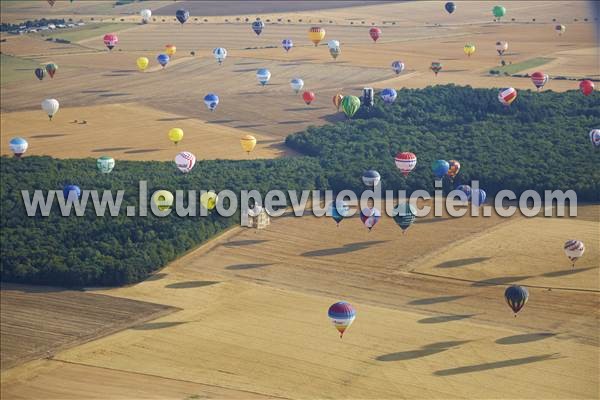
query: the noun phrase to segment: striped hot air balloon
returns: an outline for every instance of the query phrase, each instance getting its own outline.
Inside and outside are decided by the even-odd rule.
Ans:
[[[407,176],[416,166],[417,162],[417,158],[415,154],[410,152],[399,152],[395,157],[395,164],[397,168],[401,171],[404,176]]]
[[[330,205],[329,211],[332,218],[336,222],[336,226],[339,227],[339,223],[350,214],[350,209],[347,203],[342,201],[332,202]]]
[[[346,302],[342,301],[334,304],[330,306],[328,312],[328,316],[333,324],[340,334],[340,338],[342,338],[344,333],[348,328],[354,321],[356,316],[356,312],[352,306]]]
[[[213,50],[213,55],[217,61],[219,65],[221,65],[227,56],[227,51],[225,48],[219,47],[214,49]]]
[[[104,35],[103,40],[103,41],[106,47],[110,50],[112,50],[118,43],[118,39],[117,35],[113,33],[111,33]]]
[[[387,104],[391,104],[394,103],[397,97],[397,91],[391,88],[385,88],[380,92],[380,96],[383,101]]]
[[[472,189],[469,185],[460,185],[455,189],[462,192],[465,194],[467,201],[468,201],[471,199]]]
[[[417,211],[416,208],[407,202],[403,203],[399,203],[393,211],[392,217],[396,223],[402,230],[403,235],[406,234],[406,230],[413,224],[416,218]]]
[[[431,63],[430,69],[431,69],[434,73],[436,77],[440,71],[441,71],[443,67],[441,63],[435,61]]]
[[[298,78],[295,78],[290,81],[290,85],[296,94],[298,94],[301,89],[302,89],[304,85],[304,81],[302,79]]]
[[[293,41],[290,39],[283,39],[282,42],[282,47],[287,53],[293,46]]]
[[[564,250],[565,254],[569,259],[572,263],[572,268],[574,268],[576,261],[581,257],[582,257],[585,251],[585,247],[583,242],[578,240],[568,240],[564,245]]]
[[[309,40],[314,43],[315,47],[319,46],[318,45],[325,37],[326,32],[324,31],[326,30],[321,27],[312,27],[309,29],[308,36]]]
[[[106,174],[110,173],[114,168],[115,166],[115,162],[114,158],[107,156],[102,156],[97,159],[97,167],[100,172]]]
[[[377,171],[373,170],[368,170],[363,173],[362,178],[363,183],[368,187],[374,187],[378,185],[381,179],[380,175]]]
[[[240,140],[240,143],[243,150],[247,152],[247,154],[251,154],[249,153],[255,148],[257,141],[257,139],[253,136],[248,134],[243,136]]]
[[[524,307],[528,300],[529,294],[526,288],[516,285],[512,285],[505,290],[505,299],[510,308],[513,310],[515,318],[518,312]]]
[[[271,74],[269,70],[265,68],[260,68],[259,70],[258,68],[256,75],[257,79],[262,86],[265,86],[268,82],[270,80]]]
[[[196,159],[195,155],[190,152],[184,151],[177,154],[175,158],[175,163],[178,169],[184,174],[188,173],[192,170],[195,165]]]
[[[405,64],[402,61],[396,60],[397,61],[393,61],[391,65],[392,67],[392,68],[396,74],[400,74],[405,68]]]
[[[504,88],[500,90],[498,96],[498,100],[505,106],[510,106],[510,105],[517,97],[517,93],[516,89],[512,88]]]
[[[28,147],[28,142],[24,139],[20,137],[15,137],[9,140],[9,148],[13,153],[15,157],[20,158],[26,151]]]
[[[496,44],[496,49],[499,55],[502,56],[508,48],[508,42],[504,41],[497,41]]]
[[[257,36],[261,34],[263,29],[265,25],[263,24],[265,23],[260,20],[255,20],[257,21],[253,21],[251,25],[252,29],[255,33]]]
[[[538,91],[543,88],[549,79],[549,76],[539,71],[535,72],[531,74],[531,79],[533,83],[536,87]]]
[[[592,129],[589,133],[590,140],[592,144],[595,148],[599,148],[600,146],[600,129]]]
[[[459,173],[460,169],[461,166],[459,161],[455,160],[450,160],[448,161],[449,167],[448,171],[446,175],[452,179]]]
[[[360,215],[360,219],[364,226],[366,226],[370,232],[380,219],[381,217],[381,213],[379,209],[374,207],[370,208],[365,208],[361,210]]]
[[[204,98],[204,102],[207,108],[212,112],[214,112],[217,107],[219,103],[219,98],[216,94],[212,93],[208,93]]]
[[[338,111],[342,103],[344,96],[340,93],[338,93],[334,95],[332,99],[333,104],[335,105]]]
[[[377,27],[372,27],[369,32],[370,35],[373,41],[376,42],[380,37],[382,33],[381,29]]]

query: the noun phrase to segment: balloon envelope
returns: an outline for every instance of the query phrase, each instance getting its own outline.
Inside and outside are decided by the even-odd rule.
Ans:
[[[447,12],[451,14],[455,11],[456,7],[454,3],[452,2],[448,2],[445,4],[445,8]]]
[[[472,189],[471,188],[469,185],[460,185],[455,189],[463,192],[466,196],[467,200],[470,200],[471,198]]]
[[[219,64],[223,64],[222,63],[225,59],[227,56],[227,51],[225,48],[219,47],[220,48],[215,48],[213,51],[213,55]]]
[[[46,71],[51,78],[53,78],[54,75],[58,69],[58,68],[57,64],[53,63],[47,63],[45,67]]]
[[[392,68],[396,74],[400,74],[405,68],[405,64],[401,61],[395,61],[391,63]]]
[[[182,140],[184,133],[182,129],[180,128],[173,128],[169,130],[168,135],[169,139],[176,144],[180,141]]]
[[[573,267],[576,260],[583,256],[585,251],[585,247],[583,242],[579,240],[568,240],[564,245],[564,250],[565,254],[573,264]]]
[[[299,91],[303,88],[304,84],[303,80],[299,78],[295,78],[291,80],[290,83],[291,88],[296,92],[294,93],[299,93]]]
[[[269,70],[265,68],[260,68],[262,69],[257,70],[256,76],[259,82],[263,86],[267,84],[270,79],[271,75],[270,71]]]
[[[387,104],[391,104],[394,103],[397,97],[397,91],[391,88],[386,88],[385,90],[384,88],[380,94],[381,99]]]
[[[437,179],[441,179],[448,173],[449,169],[449,164],[447,161],[443,160],[437,160],[433,162],[431,167],[433,172]]]
[[[314,101],[316,97],[313,91],[305,91],[302,96],[304,101],[307,105],[309,105]]]
[[[579,86],[581,91],[585,96],[589,96],[593,91],[595,87],[594,83],[592,81],[588,80],[584,80],[582,81],[581,81]]]
[[[170,57],[174,56],[176,53],[176,46],[172,44],[167,44],[165,47],[165,53]]]
[[[504,88],[499,91],[498,95],[498,99],[500,103],[506,106],[509,106],[517,97],[517,91],[513,88]]]
[[[208,93],[204,98],[204,102],[207,107],[211,112],[215,110],[219,103],[219,98],[216,94],[212,93]]]
[[[264,23],[262,21],[258,20],[251,23],[253,24],[251,24],[253,31],[257,34],[255,35],[260,35],[264,27]]]
[[[170,57],[166,54],[160,54],[157,56],[157,60],[160,65],[164,68],[168,63],[170,61]]]
[[[471,200],[472,204],[478,207],[484,203],[487,197],[487,196],[486,192],[482,189],[471,189]]]
[[[377,171],[373,170],[368,170],[363,173],[362,178],[363,183],[368,187],[373,187],[377,186],[380,182],[381,178],[380,174]]]
[[[159,190],[154,192],[151,199],[154,204],[156,204],[157,208],[161,211],[166,211],[172,207],[174,201],[174,197],[172,193],[166,190]]]
[[[103,40],[103,41],[106,47],[110,50],[112,50],[118,43],[118,39],[117,35],[113,33],[111,33],[104,35]]]
[[[394,209],[392,215],[394,220],[398,226],[402,229],[403,233],[413,224],[416,218],[417,211],[415,207],[408,202],[400,202]]]
[[[176,12],[176,17],[178,21],[182,24],[183,24],[188,20],[190,15],[188,11],[184,9],[178,9]]]
[[[360,99],[356,96],[344,96],[342,100],[342,109],[345,114],[348,118],[352,118],[356,113],[360,107],[361,103],[360,104]]]
[[[293,47],[293,41],[290,39],[283,39],[282,41],[282,45],[283,49],[287,52]]]
[[[145,23],[149,22],[150,19],[152,15],[152,13],[150,9],[143,9],[142,11],[141,9],[140,15],[142,19],[143,22]]]
[[[28,148],[28,142],[24,139],[20,137],[15,137],[9,140],[9,148],[11,152],[16,156],[14,157],[20,157],[25,153]]]
[[[316,46],[314,47],[318,46],[319,42],[325,38],[325,34],[326,34],[325,30],[321,27],[311,27],[309,30],[308,34],[309,40]]]
[[[45,68],[37,67],[34,72],[36,77],[41,81],[45,77],[46,73],[46,69]]]
[[[332,99],[333,104],[335,105],[339,112],[339,109],[344,97],[341,93],[338,93],[334,95]]]
[[[377,223],[381,217],[381,213],[379,209],[373,207],[371,208],[363,208],[360,213],[360,219],[364,226],[366,226],[370,231]]]
[[[590,140],[593,146],[596,148],[600,147],[600,129],[592,129],[589,134]]]
[[[407,176],[416,166],[417,162],[417,158],[415,154],[411,152],[399,152],[395,157],[395,164],[397,168],[401,171],[404,176]]]
[[[460,162],[459,162],[456,160],[450,160],[448,161],[449,167],[447,174],[450,178],[454,178],[459,172],[460,168]]]
[[[200,202],[201,206],[208,210],[212,210],[216,207],[218,200],[218,195],[214,192],[210,191],[212,192],[207,192],[203,193],[200,197]]]
[[[142,71],[143,71],[148,67],[149,63],[149,59],[145,57],[140,57],[136,60],[136,64],[139,70]]]
[[[381,29],[377,27],[372,27],[369,31],[369,33],[373,41],[376,42],[380,37],[382,33]]]
[[[497,41],[496,44],[496,49],[498,53],[501,57],[508,48],[508,42],[504,41]]]
[[[195,155],[190,152],[184,151],[177,154],[175,158],[175,163],[178,169],[183,173],[188,173],[192,170],[195,165],[196,161]]]
[[[330,306],[328,312],[328,316],[333,324],[340,334],[340,338],[342,338],[345,331],[352,324],[356,317],[356,313],[353,307],[349,303],[341,301],[343,302],[338,302]]]
[[[538,90],[544,87],[548,80],[549,80],[549,76],[539,71],[535,72],[531,74],[531,79],[534,85]]]
[[[42,109],[46,112],[50,120],[54,116],[59,109],[59,102],[55,99],[46,99],[42,101],[41,105]]]
[[[350,211],[349,207],[346,202],[341,201],[339,202],[332,202],[330,205],[329,210],[332,217],[338,226],[343,219],[349,215]]]
[[[107,156],[101,156],[101,157],[97,159],[97,166],[98,170],[102,173],[109,173],[113,170],[115,165],[115,161],[114,158]]]
[[[464,53],[470,57],[475,51],[476,49],[475,45],[471,43],[467,43],[464,47]]]
[[[240,140],[241,145],[242,149],[248,153],[248,154],[255,148],[257,141],[255,137],[251,135],[244,135]]]
[[[81,197],[81,190],[77,185],[69,184],[70,185],[66,185],[63,189],[63,193],[64,197],[66,200],[70,199],[75,200]]]
[[[494,16],[494,17],[498,18],[498,19],[506,15],[506,8],[500,5],[496,5],[496,7],[495,5],[492,11]]]
[[[516,315],[524,306],[528,300],[529,294],[526,288],[516,285],[512,285],[506,289],[504,294],[506,302]]]

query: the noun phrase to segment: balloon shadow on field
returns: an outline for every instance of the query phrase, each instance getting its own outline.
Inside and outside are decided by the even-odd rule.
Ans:
[[[102,148],[94,149],[91,151],[97,153],[104,152],[108,152],[119,151],[128,150],[132,148],[130,147],[114,147],[112,148]]]
[[[147,279],[146,277],[145,281],[155,281],[159,280],[163,278],[168,275],[165,273],[157,273],[150,275]]]
[[[487,260],[492,257],[477,257],[475,258],[469,258],[452,260],[441,263],[436,265],[435,268],[453,268],[460,267],[468,265],[480,263]]]
[[[447,315],[434,317],[430,317],[419,320],[416,322],[423,324],[427,324],[444,323],[454,321],[462,320],[464,319],[468,319],[476,315],[477,314],[465,314],[463,315]]]
[[[453,219],[455,218],[447,217],[434,217],[430,218],[426,218],[420,219],[420,218],[415,221],[416,223],[421,224],[435,223],[439,222],[443,222],[448,221]]]
[[[306,257],[319,257],[326,256],[343,254],[361,250],[366,249],[374,245],[384,243],[389,241],[385,240],[379,240],[377,241],[369,241],[353,243],[344,245],[341,247],[324,249],[311,251],[300,254],[301,256]]]
[[[230,123],[238,121],[234,119],[221,119],[223,120],[218,120],[206,121],[206,123],[215,124],[223,124]]]
[[[474,287],[491,286],[496,286],[509,284],[521,281],[533,277],[531,276],[510,276],[506,277],[491,278],[483,280],[474,282],[470,285]]]
[[[254,128],[264,126],[264,124],[247,124],[245,125],[240,125],[233,127],[236,128]]]
[[[129,154],[133,154],[148,153],[159,151],[162,149],[140,149],[136,150],[128,150],[123,153]]]
[[[567,276],[594,269],[596,269],[599,267],[589,267],[587,268],[581,268],[577,269],[577,268],[573,269],[571,268],[564,270],[548,272],[540,275],[540,276],[553,278],[554,277],[562,277]]]
[[[179,121],[191,119],[188,117],[169,117],[167,118],[160,118],[155,121],[163,122],[178,121]]]
[[[382,361],[386,362],[395,361],[403,361],[420,358],[443,352],[452,348],[456,348],[463,344],[470,342],[470,340],[466,340],[462,341],[453,341],[433,343],[422,347],[421,349],[417,350],[408,351],[392,353],[387,354],[376,357],[376,361]]]
[[[327,109],[330,107],[317,107],[305,106],[307,107],[291,108],[284,109],[284,111],[293,112],[297,112],[310,111]]]
[[[130,93],[105,93],[97,95],[100,97],[115,97],[126,96],[130,95]]]
[[[272,263],[256,263],[252,264],[237,264],[228,266],[224,269],[231,270],[243,270],[260,268],[268,266],[273,265]]]
[[[64,134],[39,134],[41,135],[37,135],[29,136],[32,138],[51,138],[67,136]]]
[[[278,124],[288,125],[297,124],[301,124],[306,123],[311,121],[305,120],[293,120],[291,121],[286,121],[278,122]]]
[[[412,305],[428,305],[441,303],[445,302],[449,302],[463,298],[468,296],[462,295],[459,295],[455,296],[445,296],[430,298],[419,299],[411,301],[407,304]]]
[[[270,241],[268,240],[263,240],[259,239],[253,240],[255,239],[251,239],[249,240],[241,240],[228,242],[223,244],[224,247],[236,247],[252,245],[259,244]]]
[[[111,91],[107,90],[97,89],[99,90],[85,90],[81,91],[81,93],[86,94],[92,94],[103,93],[107,93]]]
[[[470,70],[464,69],[454,69],[452,70],[441,70],[444,72],[449,73],[462,72],[466,72]]]
[[[146,323],[141,325],[135,326],[130,329],[134,330],[154,330],[163,329],[176,326],[187,323],[185,322],[149,322],[151,323]]]
[[[181,289],[196,288],[209,286],[214,285],[220,283],[219,281],[188,281],[184,282],[180,282],[171,284],[165,286],[165,288],[176,289]]]
[[[467,366],[455,368],[440,370],[434,372],[434,375],[439,376],[447,376],[484,371],[494,369],[523,365],[538,362],[558,359],[563,357],[559,356],[559,353],[551,353],[549,354],[513,359]]]
[[[538,332],[540,333],[535,333],[516,335],[506,337],[502,338],[496,340],[495,343],[503,345],[508,345],[526,343],[542,340],[556,336],[556,333],[546,332]]]
[[[233,70],[232,72],[244,73],[245,72],[255,72],[258,70],[255,68],[244,68],[246,69],[241,69]]]

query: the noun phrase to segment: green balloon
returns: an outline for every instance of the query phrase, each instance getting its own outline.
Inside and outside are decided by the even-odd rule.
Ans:
[[[418,210],[407,202],[398,204],[396,208],[393,211],[393,218],[397,225],[402,229],[403,233],[414,223],[416,216]]]
[[[115,160],[111,157],[105,156],[103,156],[97,159],[97,166],[100,172],[105,173],[110,173],[113,169],[115,165]]]
[[[359,98],[355,96],[344,96],[341,104],[342,108],[342,109],[347,117],[349,118],[353,117],[360,107],[361,103]]]
[[[493,8],[493,13],[494,17],[499,18],[503,17],[506,13],[506,11],[505,7],[498,5]]]

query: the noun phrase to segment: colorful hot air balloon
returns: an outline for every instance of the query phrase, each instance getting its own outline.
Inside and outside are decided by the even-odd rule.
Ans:
[[[330,40],[327,43],[329,49],[335,48],[339,48],[340,46],[340,42],[337,40],[332,40],[334,39]]]
[[[305,91],[302,96],[303,99],[306,104],[306,105],[310,105],[315,99],[316,97],[313,91]]]
[[[301,89],[303,88],[304,84],[303,80],[299,78],[295,78],[290,81],[290,85],[296,94],[298,94]]]
[[[282,42],[282,47],[287,53],[293,46],[293,41],[290,39],[283,39]]]
[[[448,171],[446,175],[452,179],[459,173],[460,169],[461,166],[459,161],[455,160],[450,160],[448,161],[449,167]]]
[[[28,148],[28,142],[24,139],[20,137],[15,137],[9,140],[9,148],[11,152],[13,152],[14,156],[18,158],[19,158],[25,153]]]
[[[576,261],[581,257],[582,257],[585,251],[585,247],[583,242],[578,240],[568,240],[564,245],[564,250],[565,254],[569,259],[572,263],[572,268],[574,268]]]
[[[97,159],[97,167],[100,172],[106,174],[110,173],[114,168],[115,166],[115,162],[114,158],[107,156],[101,156],[101,157]]]
[[[505,16],[506,12],[506,8],[500,5],[495,5],[492,11],[493,15],[493,16],[499,20],[501,19],[501,17]]]
[[[340,106],[342,103],[344,96],[340,93],[338,93],[334,95],[332,100],[337,109],[338,112],[339,110]]]
[[[331,56],[335,61],[337,58],[341,53],[341,49],[338,47],[334,48],[329,48],[329,51]]]
[[[202,194],[201,193],[200,199],[200,203],[202,207],[209,211],[213,210],[216,206],[218,202],[218,196],[214,191],[210,191]]]
[[[47,0],[48,3],[52,8],[53,6],[54,5],[56,0]]]
[[[416,167],[417,162],[417,158],[415,154],[410,152],[399,152],[395,157],[395,163],[396,167],[400,170],[403,175],[406,176]]]
[[[391,88],[386,88],[381,91],[380,96],[383,101],[387,104],[391,104],[394,103],[397,97],[397,91]]]
[[[431,167],[432,171],[437,179],[441,180],[448,172],[449,170],[449,164],[447,161],[443,160],[436,160],[432,163]]]
[[[456,7],[454,3],[452,2],[447,2],[445,5],[445,10],[450,14],[451,14],[455,11]]]
[[[243,150],[247,152],[247,154],[251,154],[249,153],[255,148],[257,141],[255,137],[251,135],[244,135],[240,140],[241,146]]]
[[[517,91],[513,88],[504,88],[499,91],[498,96],[498,101],[505,106],[510,106],[510,105],[517,97]]]
[[[381,176],[380,175],[377,171],[373,170],[368,170],[364,172],[362,176],[362,180],[365,185],[365,186],[373,188],[379,184],[381,180]]]
[[[269,70],[265,68],[261,68],[257,70],[256,76],[259,82],[262,86],[265,86],[268,82],[270,80],[271,74]]]
[[[486,200],[487,196],[486,192],[482,189],[471,189],[471,194],[470,198],[472,204],[478,207],[482,205]]]
[[[176,145],[182,140],[184,133],[182,129],[180,128],[173,128],[169,130],[168,134],[169,140],[170,140]]]
[[[219,65],[221,65],[227,56],[227,51],[225,48],[219,47],[214,49],[213,50],[213,55],[217,61]]]
[[[53,77],[58,69],[58,68],[57,64],[53,63],[47,63],[45,67],[46,71],[51,78],[53,78]]]
[[[515,318],[518,312],[524,307],[528,300],[529,294],[526,288],[516,285],[512,285],[505,290],[504,296],[507,303],[514,313]]]
[[[356,316],[356,313],[353,307],[349,303],[341,301],[331,305],[328,311],[328,316],[333,324],[340,334],[340,338],[342,338],[344,333],[354,321]]]
[[[559,24],[555,26],[555,31],[560,37],[566,30],[566,29],[565,25]]]
[[[159,190],[154,192],[151,198],[152,201],[157,207],[160,211],[166,211],[172,207],[174,201],[174,197],[172,193],[166,190]]]
[[[143,9],[142,11],[141,9],[140,15],[142,19],[142,23],[145,24],[147,24],[150,20],[152,15],[152,11],[149,9]]]
[[[177,167],[182,173],[187,174],[192,170],[196,163],[196,159],[195,155],[190,152],[184,151],[179,153],[175,157],[175,163]]]
[[[320,27],[312,27],[309,29],[308,36],[309,40],[314,43],[315,47],[317,47],[320,41],[324,39],[326,33],[324,29]]]
[[[188,10],[183,9],[178,9],[175,15],[177,20],[182,24],[183,24],[188,20],[190,15]]]
[[[430,68],[435,74],[435,77],[442,69],[442,64],[439,62],[432,62]]]
[[[71,199],[73,201],[80,198],[81,196],[81,190],[79,186],[71,184],[67,185],[63,188],[63,195],[65,200],[67,200]]]
[[[158,62],[162,67],[163,68],[169,63],[170,59],[170,57],[166,54],[160,54],[157,56],[157,60]]]
[[[401,61],[393,61],[391,65],[392,67],[392,68],[396,74],[400,74],[405,68],[405,64]]]
[[[370,208],[365,208],[361,210],[360,215],[360,219],[363,224],[368,228],[370,232],[380,219],[381,217],[381,213],[379,209],[374,207]]]
[[[468,185],[460,185],[455,189],[462,192],[466,195],[467,201],[471,199],[471,195],[472,191],[471,187]]]
[[[146,70],[149,64],[149,59],[145,57],[139,57],[136,61],[137,66],[139,70],[143,72],[145,70]]]
[[[474,53],[476,49],[475,45],[471,43],[466,43],[463,49],[465,54],[469,57]]]
[[[382,33],[381,29],[377,27],[373,27],[369,30],[369,34],[374,42],[376,42],[380,37]]]
[[[533,83],[536,87],[538,91],[544,87],[544,86],[547,82],[549,78],[549,76],[548,75],[543,73],[543,72],[538,71],[531,74],[531,79]]]
[[[504,41],[497,41],[496,44],[496,49],[499,55],[502,56],[508,48],[508,42]]]
[[[253,22],[252,22],[251,26],[253,31],[257,34],[255,35],[260,35],[264,27],[264,23],[262,21],[258,20],[257,20]]]
[[[339,223],[346,217],[349,215],[350,211],[349,207],[346,202],[340,201],[341,202],[331,203],[329,209],[329,213],[336,223],[339,228]]]
[[[43,80],[46,74],[46,72],[45,68],[37,67],[34,72],[36,77],[41,81],[42,80]]]
[[[407,229],[413,224],[416,218],[417,211],[416,208],[407,202],[403,202],[398,204],[393,211],[392,215],[394,220],[398,226],[402,229],[402,233],[405,234]]]
[[[341,105],[343,111],[348,118],[352,118],[356,113],[360,107],[361,104],[360,99],[356,96],[352,96],[348,95],[343,97]]]
[[[46,112],[50,120],[52,120],[52,118],[56,113],[59,109],[59,102],[55,99],[45,99],[41,104],[42,110]]]
[[[118,43],[118,39],[117,35],[113,33],[111,33],[104,35],[103,40],[103,41],[106,47],[110,50],[112,50]]]
[[[214,112],[219,103],[219,98],[216,94],[212,93],[208,93],[204,98],[204,102],[208,109],[212,112]]]
[[[593,91],[595,86],[594,87],[594,83],[590,80],[582,80],[579,85],[580,89],[580,90],[585,96],[589,96]]]
[[[592,129],[589,133],[589,137],[592,144],[595,148],[599,148],[600,146],[600,129]]]
[[[176,53],[176,46],[172,44],[167,44],[165,47],[165,52],[171,59]]]

